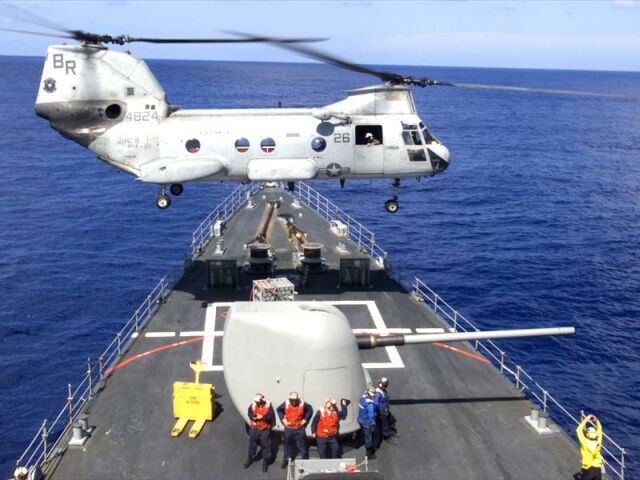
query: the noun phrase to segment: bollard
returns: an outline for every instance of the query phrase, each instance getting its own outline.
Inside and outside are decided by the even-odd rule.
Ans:
[[[76,422],[73,424],[72,439],[74,442],[78,442],[82,441],[83,437],[84,436],[82,427],[80,423],[81,422]]]
[[[540,414],[540,410],[539,407],[535,406],[533,406],[531,410],[530,418],[531,422],[534,422],[539,423]]]
[[[545,413],[547,412],[543,412],[539,415],[538,424],[538,428],[541,429],[548,429],[548,414]]]
[[[89,430],[88,419],[88,414],[84,413],[78,416],[78,421],[81,426],[82,430],[86,432],[87,431]]]

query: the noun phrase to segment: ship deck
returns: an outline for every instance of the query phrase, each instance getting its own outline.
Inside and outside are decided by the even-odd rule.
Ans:
[[[411,333],[436,332],[446,327],[439,317],[380,269],[372,270],[369,287],[338,287],[339,241],[345,241],[350,255],[361,255],[356,245],[331,233],[327,222],[305,206],[294,208],[290,194],[279,191],[256,194],[254,208],[243,207],[227,223],[223,238],[226,251],[214,256],[215,240],[194,263],[135,340],[123,359],[127,360],[162,346],[188,340],[192,342],[146,355],[113,372],[88,408],[89,424],[95,429],[83,449],[66,449],[46,473],[49,478],[133,479],[152,478],[286,478],[286,472],[278,467],[282,458],[281,444],[267,474],[262,473],[258,462],[245,471],[242,466],[247,454],[248,439],[243,418],[228,397],[221,364],[222,332],[229,302],[249,300],[252,277],[240,272],[237,288],[206,288],[206,261],[213,258],[236,259],[241,266],[247,256],[243,245],[253,239],[271,194],[282,200],[276,215],[294,214],[296,225],[308,233],[308,240],[324,244],[323,255],[330,270],[325,274],[309,276],[306,286],[298,285],[296,300],[317,300],[332,303],[344,312],[354,329],[372,329]],[[428,344],[361,351],[362,359],[372,378],[389,377],[392,409],[401,435],[397,445],[384,443],[369,466],[389,479],[428,479],[568,478],[579,469],[578,447],[563,433],[542,437],[522,421],[532,404],[492,366],[470,356]],[[193,375],[188,363],[201,358],[207,367],[200,381],[215,383],[217,415],[194,440],[187,437],[187,431],[175,439],[169,434],[175,422],[172,409],[173,381],[192,381]],[[299,282],[301,276],[295,271],[296,257],[282,221],[275,218],[268,238],[277,259],[277,272]],[[361,459],[365,454],[364,448],[345,438],[343,456]],[[458,343],[457,347],[478,356],[471,345]],[[318,457],[315,447],[310,448],[311,458]],[[277,405],[284,399],[270,399]]]

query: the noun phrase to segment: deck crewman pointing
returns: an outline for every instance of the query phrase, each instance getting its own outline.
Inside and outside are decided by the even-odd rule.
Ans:
[[[248,416],[250,420],[249,444],[248,456],[243,468],[247,468],[253,463],[257,450],[258,443],[261,447],[262,465],[262,471],[267,472],[269,462],[272,456],[271,449],[271,431],[275,421],[275,414],[271,403],[266,401],[265,396],[261,393],[257,393],[248,409]]]

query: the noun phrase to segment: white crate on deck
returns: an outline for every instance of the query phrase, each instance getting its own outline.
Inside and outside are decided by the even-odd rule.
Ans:
[[[252,295],[252,300],[264,302],[271,301],[294,301],[295,292],[293,283],[285,277],[280,277],[276,278],[271,278],[255,280],[253,282]]]

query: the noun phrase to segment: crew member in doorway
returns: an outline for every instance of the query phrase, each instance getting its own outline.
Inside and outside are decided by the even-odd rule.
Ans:
[[[261,393],[257,393],[254,398],[248,409],[248,416],[250,420],[249,444],[248,456],[243,468],[248,468],[254,461],[257,451],[257,447],[259,444],[261,448],[262,466],[262,471],[267,473],[269,462],[271,459],[271,431],[275,421],[275,414],[271,403],[266,401],[265,396]]]
[[[601,453],[603,433],[601,424],[598,418],[594,415],[587,415],[577,427],[576,432],[578,438],[581,446],[581,471],[573,475],[575,480],[601,480],[603,461]]]
[[[377,409],[374,398],[375,400],[376,389],[373,387],[369,387],[361,397],[359,403],[359,414],[357,419],[364,436],[364,443],[366,448],[368,459],[376,459],[375,450],[375,446],[377,443],[377,427],[376,423]]]
[[[397,436],[397,431],[395,427],[396,421],[390,410],[390,398],[387,390],[388,388],[389,382],[386,377],[382,377],[378,382],[374,399],[374,402],[378,410],[379,428],[381,435],[380,443],[382,438],[386,441],[393,444],[397,444],[397,440],[392,437]]]
[[[365,143],[368,145],[380,145],[380,141],[374,137],[373,133],[369,132],[368,131],[365,135]]]
[[[289,459],[294,460],[298,454],[304,459],[308,459],[307,449],[305,443],[306,436],[305,429],[313,413],[313,409],[310,404],[306,403],[300,399],[298,392],[292,391],[289,395],[288,399],[284,402],[276,409],[278,416],[284,427],[284,450],[283,459],[281,465],[283,469],[287,467]]]
[[[336,399],[327,399],[324,404],[323,408],[317,411],[313,419],[311,428],[313,434],[316,439],[319,456],[323,459],[328,458],[340,458],[340,446],[338,442],[339,428],[339,421],[346,418],[348,410],[349,400],[345,399],[341,399],[341,408],[339,412]]]

